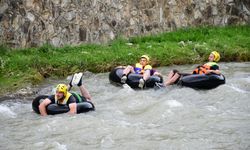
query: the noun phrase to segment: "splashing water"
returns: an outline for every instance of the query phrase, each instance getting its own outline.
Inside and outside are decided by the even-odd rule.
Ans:
[[[211,90],[196,90],[174,86],[158,90],[151,89],[142,91],[142,90],[135,91],[127,87],[124,88],[111,85],[108,80],[108,73],[98,74],[85,74],[83,82],[89,90],[91,94],[97,111],[75,115],[62,114],[54,116],[42,117],[36,114],[32,111],[31,104],[32,97],[19,97],[6,99],[0,103],[0,126],[1,130],[0,137],[0,149],[38,149],[45,150],[50,149],[63,150],[72,149],[76,150],[87,149],[172,149],[250,149],[250,104],[249,100],[250,94],[250,63],[232,63],[220,64],[221,69],[226,78],[226,84]],[[53,86],[59,83],[70,81],[65,79],[61,81],[48,81],[40,86],[44,88],[39,89],[38,94],[52,94]],[[184,72],[190,72],[195,66],[186,65],[184,66],[177,66],[158,68],[165,76],[171,69],[175,68]],[[79,92],[77,88],[72,89]]]

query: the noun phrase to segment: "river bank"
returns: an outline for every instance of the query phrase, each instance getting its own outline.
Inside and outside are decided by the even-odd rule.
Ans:
[[[98,44],[87,44],[76,46],[67,46],[59,48],[46,44],[38,48],[12,49],[4,45],[0,45],[0,50],[1,54],[0,59],[0,96],[7,92],[17,90],[27,86],[32,86],[37,84],[50,77],[61,78],[74,73],[88,71],[96,73],[101,72],[107,72],[116,66],[123,65],[134,64],[142,54],[148,54],[151,58],[151,62],[154,67],[185,64],[191,64],[205,62],[210,52],[213,50],[220,52],[222,62],[243,61],[250,61],[250,26],[229,26],[225,27],[205,27],[180,29],[174,32],[163,33],[156,35],[138,37],[134,37],[129,39],[117,38],[116,40],[104,45]]]

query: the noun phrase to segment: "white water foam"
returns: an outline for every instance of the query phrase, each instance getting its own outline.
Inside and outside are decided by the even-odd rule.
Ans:
[[[10,117],[11,118],[15,118],[16,117],[16,113],[13,112],[13,110],[12,112],[10,108],[5,105],[0,105],[0,114],[4,116]]]
[[[134,92],[134,91],[128,84],[124,84],[122,85],[124,89],[125,89],[129,92]]]
[[[104,148],[111,148],[114,144],[115,143],[113,139],[112,138],[112,134],[109,134],[105,136],[101,141],[101,147]]]
[[[168,100],[165,102],[170,108],[179,107],[183,107],[183,104],[175,100]]]
[[[217,111],[217,108],[213,106],[206,106],[205,108],[210,111],[212,112]]]
[[[241,89],[236,86],[232,84],[231,85],[227,85],[228,87],[240,93],[248,93],[248,91],[246,91],[242,89]]]
[[[53,144],[55,147],[55,149],[62,150],[67,150],[67,146],[59,143],[60,142],[54,142]]]

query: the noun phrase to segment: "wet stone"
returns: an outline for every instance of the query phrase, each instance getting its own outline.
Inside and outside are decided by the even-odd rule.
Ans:
[[[0,12],[1,34],[8,35],[8,31],[13,30],[13,39],[8,36],[4,36],[2,40],[8,43],[15,43],[15,47],[28,47],[35,43],[41,45],[43,41],[58,44],[59,38],[60,45],[69,44],[73,45],[87,42],[104,43],[108,42],[120,34],[129,37],[146,34],[155,34],[175,29],[189,26],[212,25],[243,24],[250,24],[250,4],[248,0],[237,1],[231,0],[192,0],[188,1],[178,0],[161,1],[151,0],[140,1],[136,0],[131,1],[127,0],[104,1],[92,0],[94,1],[66,0],[48,0],[44,1],[32,0],[2,0],[0,3]],[[34,29],[34,26],[39,26],[39,34],[30,33],[28,29]],[[68,32],[63,32],[65,28],[67,28]],[[58,39],[54,39],[55,35]]]

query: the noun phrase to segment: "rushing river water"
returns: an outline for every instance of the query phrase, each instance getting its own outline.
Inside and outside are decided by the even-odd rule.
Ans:
[[[250,62],[245,63],[221,63],[220,67],[223,73],[226,77],[226,84],[211,90],[200,91],[189,88],[183,88],[174,86],[158,90],[151,89],[142,91],[135,91],[128,88],[117,87],[110,84],[108,78],[108,73],[98,74],[93,74],[89,73],[84,76],[84,82],[91,94],[96,107],[96,111],[75,115],[62,114],[53,116],[43,117],[36,114],[32,111],[31,103],[32,97],[30,96],[15,98],[2,97],[0,104],[0,150],[7,150],[17,149],[62,150],[103,149],[125,149],[144,149],[148,150],[157,149],[177,149],[181,150],[186,149],[196,150],[207,149],[221,149],[229,150],[250,149]],[[68,79],[58,81],[48,81],[40,86],[41,88],[34,97],[40,94],[52,94],[52,87],[61,82],[68,82]],[[177,66],[158,68],[165,76],[173,68],[186,72],[190,72],[196,65],[187,65],[183,66]],[[79,91],[76,87],[74,90]]]

